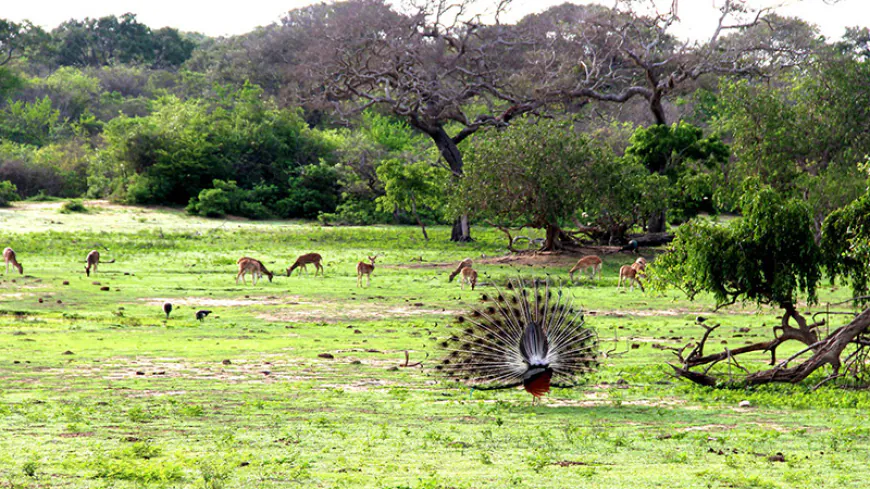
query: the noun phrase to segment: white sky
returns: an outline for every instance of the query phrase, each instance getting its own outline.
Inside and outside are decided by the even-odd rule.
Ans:
[[[113,14],[120,15],[129,12],[137,14],[137,19],[153,28],[169,26],[185,31],[201,32],[211,36],[243,34],[258,26],[271,24],[289,10],[315,2],[308,0],[250,0],[217,2],[213,1],[165,0],[3,0],[0,7],[0,17],[16,21],[27,19],[49,29],[70,18],[99,17]],[[753,6],[782,5],[778,10],[782,14],[800,17],[818,25],[828,38],[839,38],[847,26],[870,26],[870,0],[842,0],[834,5],[828,5],[822,0],[749,0]],[[705,38],[715,25],[718,12],[714,5],[721,5],[723,0],[679,0],[679,14],[682,21],[674,33],[692,38]],[[510,17],[515,19],[529,13],[539,12],[551,6],[561,4],[566,0],[513,0]],[[599,0],[574,0],[574,3],[600,3],[611,5],[613,1]],[[654,0],[664,8],[669,7],[672,0]]]

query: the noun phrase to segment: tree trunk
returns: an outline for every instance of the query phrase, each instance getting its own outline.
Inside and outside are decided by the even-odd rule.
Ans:
[[[652,88],[652,95],[648,100],[650,110],[657,125],[667,125],[667,120],[662,101],[663,94],[661,90],[657,89],[658,82],[657,78],[653,76],[651,72],[647,70],[647,76]],[[666,229],[666,209],[662,209],[660,213],[652,215],[647,224],[647,233],[663,233]],[[661,173],[664,169],[657,169],[652,171],[656,173]]]
[[[416,220],[417,220],[418,224],[421,228],[423,236],[427,242],[430,241],[424,224],[420,218],[417,211],[416,200],[415,195],[411,192],[411,201],[412,211]]]
[[[548,223],[546,226],[546,238],[544,244],[539,251],[556,251],[562,249],[562,243],[561,238],[563,234],[561,228],[557,225]]]
[[[666,210],[661,210],[651,216],[647,223],[647,232],[652,234],[653,233],[664,233],[666,230]]]
[[[661,91],[654,88],[652,96],[649,99],[649,106],[656,124],[665,125],[667,124],[667,120],[664,108],[662,104],[662,95]]]
[[[435,128],[423,129],[425,133],[430,136],[444,159],[448,164],[453,174],[453,179],[460,179],[463,173],[463,165],[462,156],[457,145],[441,126]],[[460,242],[467,242],[472,241],[467,214],[463,213],[461,217],[454,221],[451,237],[451,241]]]

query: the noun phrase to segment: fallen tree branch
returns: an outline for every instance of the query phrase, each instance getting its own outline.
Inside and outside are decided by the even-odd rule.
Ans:
[[[802,316],[792,309],[784,315],[782,324],[773,330],[782,332],[773,341],[761,342],[731,350],[726,348],[724,352],[703,356],[703,348],[710,335],[718,326],[706,327],[703,338],[684,361],[679,353],[683,366],[670,365],[675,371],[676,375],[705,386],[720,385],[720,379],[709,372],[715,364],[727,359],[730,367],[731,362],[747,374],[741,378],[731,377],[729,367],[729,379],[724,385],[758,385],[773,382],[796,383],[804,380],[816,371],[826,365],[831,365],[833,372],[813,387],[814,389],[832,380],[847,375],[859,353],[866,346],[862,344],[860,336],[870,330],[870,309],[865,310],[846,325],[836,329],[822,340],[809,341],[810,337],[815,337],[817,328],[825,324],[823,320],[808,326]],[[770,351],[775,359],[775,349],[782,343],[792,339],[800,340],[807,346],[770,369],[751,373],[737,363],[735,356],[756,351]],[[840,357],[848,346],[857,344],[858,349],[843,360]],[[799,364],[792,367],[787,366],[811,350],[814,354]],[[798,323],[800,328],[791,327],[787,323],[791,317]],[[690,370],[702,364],[706,367],[703,373]],[[845,372],[841,372],[842,364],[846,365]],[[776,362],[772,359],[771,366]]]

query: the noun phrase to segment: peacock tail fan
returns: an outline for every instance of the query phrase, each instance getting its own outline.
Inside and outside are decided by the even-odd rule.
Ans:
[[[435,368],[448,377],[482,389],[508,388],[522,385],[535,396],[543,395],[551,385],[568,386],[576,384],[584,374],[595,370],[598,365],[598,345],[596,331],[585,327],[582,309],[573,305],[573,299],[557,287],[551,287],[548,280],[541,284],[536,281],[528,285],[520,279],[511,279],[503,292],[497,288],[491,293],[483,294],[479,305],[466,314],[458,316],[451,336],[439,343],[444,355]]]

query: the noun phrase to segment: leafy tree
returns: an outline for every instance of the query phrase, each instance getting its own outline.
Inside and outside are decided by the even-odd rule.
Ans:
[[[418,207],[427,207],[433,209],[441,209],[444,204],[444,191],[443,184],[445,170],[424,161],[406,162],[397,158],[383,160],[377,170],[378,177],[384,185],[385,195],[378,198],[378,210],[386,211],[395,208],[411,212],[420,227],[425,240],[429,240],[425,225],[418,212]]]
[[[40,34],[44,34],[41,28],[34,26],[29,22],[19,23],[14,22],[4,19],[0,19],[0,66],[6,65],[15,59],[24,55],[29,47],[42,38]]]
[[[870,152],[870,89],[863,81],[870,77],[870,61],[860,61],[833,53],[819,56],[817,65],[779,85],[722,82],[717,106],[720,116],[716,123],[717,129],[730,138],[736,161],[726,172],[726,185],[718,198],[733,206],[746,178],[752,178],[788,195],[805,199],[811,203],[817,233],[829,212],[848,204],[864,192],[864,178],[858,166]]]
[[[457,198],[472,211],[472,216],[482,219],[491,220],[500,225],[514,225],[546,229],[546,240],[542,250],[559,250],[572,239],[562,231],[563,223],[568,222],[583,203],[580,190],[588,183],[589,168],[599,167],[612,157],[603,146],[580,134],[575,134],[570,124],[544,120],[538,121],[525,120],[503,130],[490,130],[476,136],[468,147],[467,167]]]
[[[32,103],[26,103],[22,101],[13,101],[0,110],[0,138],[22,144],[27,144],[37,146],[43,146],[48,144],[55,130],[62,126],[59,111],[53,108],[51,100],[46,97]]]
[[[50,98],[52,105],[59,111],[61,118],[73,121],[78,119],[92,107],[96,105],[100,97],[101,88],[99,79],[85,73],[78,68],[68,67],[62,67],[43,79],[33,80],[26,90],[26,96],[35,99],[46,97]]]
[[[276,206],[281,217],[307,218],[315,218],[321,213],[330,213],[335,211],[338,201],[339,194],[336,170],[328,165],[309,165],[300,170],[300,175],[289,178],[287,197],[277,202]]]
[[[663,255],[656,265],[659,281],[676,285],[693,298],[701,291],[712,293],[719,307],[741,301],[752,301],[761,304],[773,304],[785,308],[789,314],[798,314],[794,309],[801,293],[808,302],[816,301],[816,288],[821,276],[821,252],[814,239],[811,216],[808,206],[802,201],[786,198],[771,188],[764,188],[757,191],[750,190],[742,202],[743,216],[725,225],[714,224],[705,220],[694,220],[679,228],[670,253]]]
[[[309,130],[295,111],[277,108],[259,99],[259,91],[254,87],[246,86],[239,90],[223,90],[215,102],[196,99],[183,101],[173,96],[162,97],[154,105],[154,111],[146,117],[130,118],[122,116],[114,119],[107,125],[104,135],[106,145],[102,153],[113,164],[106,170],[106,178],[130,181],[128,199],[134,202],[184,204],[210,186],[214,180],[235,180],[240,188],[250,190],[259,185],[272,185],[288,193],[287,181],[300,175],[300,169],[312,165],[329,156],[331,142],[317,131]],[[334,204],[323,209],[334,210]]]
[[[867,296],[870,291],[868,287],[868,278],[870,278],[870,191],[848,205],[831,213],[824,221],[821,234],[823,246],[824,256],[832,280],[838,276],[847,277],[851,281],[854,296]],[[863,303],[869,302],[864,298]]]
[[[749,374],[740,381],[752,384],[771,382],[796,382],[804,379],[823,365],[831,364],[836,372],[840,369],[842,352],[852,343],[864,348],[859,337],[870,324],[870,316],[863,314],[849,325],[832,331],[828,338],[820,338],[819,327],[825,322],[809,324],[797,309],[798,299],[804,299],[811,304],[817,300],[816,289],[821,278],[826,254],[832,277],[850,271],[851,264],[830,266],[842,258],[840,251],[849,248],[853,235],[841,233],[846,222],[857,223],[853,220],[860,215],[861,222],[865,221],[866,201],[829,221],[826,237],[836,244],[816,243],[811,209],[804,201],[786,197],[769,187],[748,190],[741,203],[744,215],[723,226],[697,219],[679,228],[670,251],[659,258],[651,269],[655,287],[677,286],[691,298],[702,291],[712,293],[719,307],[742,301],[779,306],[783,310],[782,323],[774,328],[775,338],[715,354],[704,355],[704,345],[716,326],[708,326],[702,339],[687,356],[677,352],[682,365],[674,368],[679,375],[703,384],[714,385],[720,380],[708,367],[701,373],[690,369],[730,360],[738,355],[758,351],[771,351],[771,365],[776,364],[776,348],[787,340],[801,341],[813,355],[793,368],[786,368],[795,356],[769,370]]]
[[[609,157],[592,160],[583,170],[581,180],[582,184],[575,188],[580,201],[579,208],[581,231],[600,243],[610,244],[625,243],[627,232],[635,226],[641,224],[651,215],[659,211],[662,202],[666,201],[670,195],[670,184],[665,176],[654,174],[649,174],[644,167],[632,158]]]
[[[164,28],[154,32],[146,25],[138,22],[135,14],[127,13],[119,18],[113,15],[96,19],[70,20],[63,23],[52,31],[52,39],[55,43],[56,63],[61,66],[94,67],[113,65],[118,63],[131,64],[144,64],[159,68],[178,67],[191,56],[195,43],[179,33],[176,29]]]
[[[9,96],[18,91],[25,85],[25,81],[19,74],[5,66],[0,66],[0,100],[6,100]]]
[[[638,128],[629,140],[631,144],[626,150],[626,156],[640,162],[651,173],[666,176],[669,184],[674,189],[672,198],[659,201],[661,206],[653,215],[649,226],[652,230],[662,228],[658,221],[663,220],[668,206],[677,206],[682,217],[686,214],[685,209],[691,212],[693,205],[697,208],[699,200],[712,195],[698,195],[698,184],[703,187],[703,178],[698,176],[718,168],[727,162],[730,154],[728,147],[715,136],[705,138],[701,129],[685,122],[681,122],[668,126],[659,124],[645,128]]]

